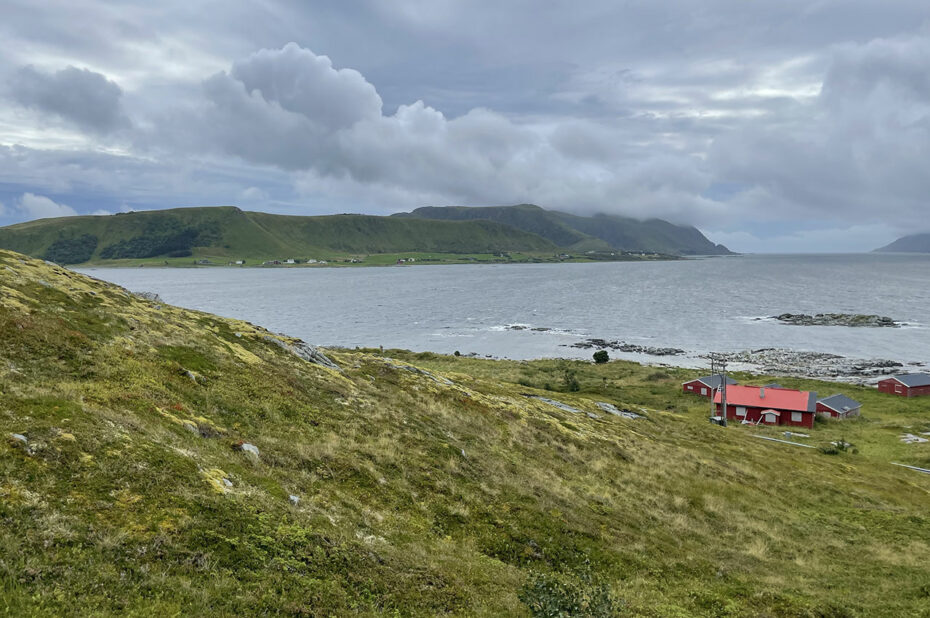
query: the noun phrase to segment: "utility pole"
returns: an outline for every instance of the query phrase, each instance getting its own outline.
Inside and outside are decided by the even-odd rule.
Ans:
[[[711,362],[711,376],[719,375],[721,379],[718,389],[721,395],[721,425],[727,427],[726,372],[726,358],[721,355],[713,354],[710,356]],[[712,416],[714,416],[715,411],[714,396],[711,400]]]
[[[726,394],[727,390],[726,375],[726,366],[727,364],[725,358],[721,358],[719,362],[721,366],[721,393],[722,415],[722,426],[727,427],[727,401]]]

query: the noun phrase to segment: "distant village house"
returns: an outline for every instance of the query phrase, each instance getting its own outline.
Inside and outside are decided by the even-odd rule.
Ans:
[[[817,401],[816,411],[819,415],[842,419],[856,417],[860,415],[862,404],[842,394],[836,394],[831,396]]]
[[[714,375],[706,376],[689,381],[682,384],[683,392],[691,394],[698,394],[710,398],[715,390],[719,388],[723,380],[719,373]],[[737,384],[736,380],[726,377],[726,383],[728,386]]]
[[[930,374],[924,373],[917,373],[913,374],[899,375],[884,379],[878,382],[878,390],[881,392],[895,394],[900,396],[909,397],[930,395]]]

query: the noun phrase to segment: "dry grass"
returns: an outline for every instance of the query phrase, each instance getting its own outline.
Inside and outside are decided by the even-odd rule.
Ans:
[[[614,610],[642,616],[743,615],[921,615],[926,609],[930,572],[920,559],[929,544],[930,479],[889,465],[887,461],[922,462],[930,450],[897,442],[901,426],[926,426],[925,411],[914,401],[880,401],[877,394],[849,389],[866,404],[866,419],[846,424],[817,424],[809,441],[816,444],[845,436],[859,451],[834,455],[758,441],[744,428],[710,426],[704,401],[677,392],[690,372],[669,368],[658,386],[648,376],[656,370],[628,363],[572,363],[581,391],[566,394],[541,388],[558,384],[565,362],[516,363],[387,351],[393,362],[371,351],[333,353],[343,374],[300,361],[264,338],[267,333],[251,325],[154,304],[48,265],[0,251],[0,367],[7,367],[0,390],[0,614],[142,614],[525,615],[542,590],[592,601],[606,585]],[[646,412],[646,419],[626,420],[601,413],[597,400]],[[597,414],[598,419],[557,409],[522,395],[533,392]],[[452,386],[402,367],[406,363],[452,380]],[[259,447],[258,459],[231,448],[241,440]],[[27,446],[6,436],[25,433]]]

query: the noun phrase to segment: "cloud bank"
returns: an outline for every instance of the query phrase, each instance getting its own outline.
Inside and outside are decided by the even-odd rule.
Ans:
[[[261,7],[231,9],[227,21],[191,10],[183,23],[128,5],[117,19],[104,3],[88,2],[86,27],[98,37],[66,37],[64,23],[81,17],[65,4],[57,17],[13,0],[12,20],[0,26],[9,54],[0,63],[0,200],[13,205],[30,196],[49,195],[79,212],[226,203],[282,212],[387,212],[430,204],[496,204],[528,202],[579,213],[608,212],[693,224],[738,250],[855,250],[885,243],[888,236],[926,227],[924,202],[930,183],[930,11],[922,2],[865,2],[846,8],[792,1],[764,6],[733,1],[552,4],[538,10],[478,1],[362,3],[325,9],[272,1]],[[33,26],[28,40],[11,25],[18,19]],[[0,223],[26,215],[27,210],[7,208]],[[244,34],[233,22],[251,25]]]

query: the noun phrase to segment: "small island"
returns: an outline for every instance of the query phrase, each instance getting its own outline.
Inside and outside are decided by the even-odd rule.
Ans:
[[[786,324],[802,326],[836,326],[859,327],[887,327],[896,328],[902,325],[889,317],[870,314],[823,313],[815,315],[784,313],[771,318]]]

